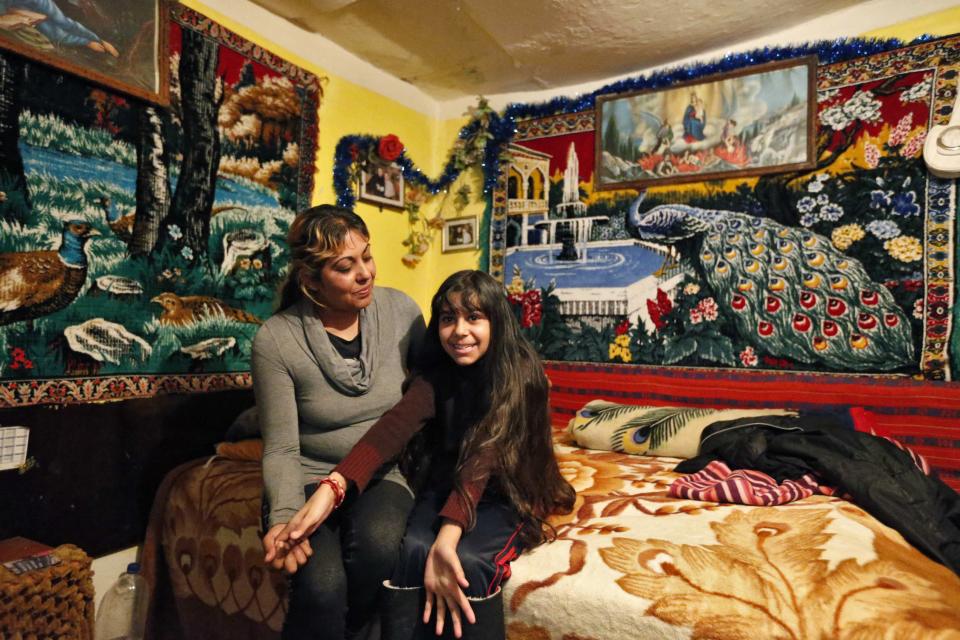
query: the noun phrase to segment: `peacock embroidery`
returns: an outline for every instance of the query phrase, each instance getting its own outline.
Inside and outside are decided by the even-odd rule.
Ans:
[[[55,250],[46,250],[0,253],[0,326],[22,321],[28,321],[59,311],[72,303],[86,282],[88,267],[85,246],[90,237],[100,235],[89,223],[79,220],[70,220],[63,223],[60,247]]]
[[[909,321],[888,290],[871,279],[860,262],[838,251],[827,238],[808,230],[788,227],[767,218],[750,216],[739,212],[707,209],[678,204],[660,205],[640,214],[642,196],[633,202],[626,216],[627,231],[640,240],[672,246],[681,261],[711,287],[722,311],[731,318],[741,337],[766,354],[839,370],[894,370],[914,363],[914,348]]]
[[[609,449],[613,451],[635,454],[644,454],[651,450],[656,450],[673,437],[691,421],[716,412],[711,409],[680,407],[642,407],[595,400],[580,410],[579,415],[587,421],[575,427],[579,431],[584,431],[596,424],[611,421],[625,420],[610,433]]]

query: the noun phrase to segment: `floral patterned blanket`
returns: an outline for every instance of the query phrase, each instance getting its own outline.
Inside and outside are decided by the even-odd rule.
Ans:
[[[908,545],[900,535],[850,503],[819,495],[774,508],[725,505],[670,498],[668,492],[677,459],[578,449],[558,433],[557,451],[562,471],[578,492],[573,512],[553,520],[559,539],[517,559],[504,589],[509,640],[603,640],[683,638],[741,639],[746,638],[960,638],[960,578]],[[286,580],[263,566],[258,534],[261,480],[258,460],[219,458],[191,462],[170,472],[158,492],[142,556],[153,596],[148,638],[201,638],[205,640],[277,637],[285,612]]]
[[[583,450],[562,443],[557,445],[562,472],[578,491],[574,512],[553,520],[559,538],[518,559],[505,589],[509,640],[602,640],[684,638],[960,638],[960,578],[908,545],[899,534],[851,503],[820,495],[778,507],[753,507],[699,502],[668,497],[676,459]]]

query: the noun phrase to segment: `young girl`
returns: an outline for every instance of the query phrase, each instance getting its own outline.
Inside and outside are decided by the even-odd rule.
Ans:
[[[407,524],[398,565],[386,587],[382,604],[384,639],[417,637],[422,602],[422,626],[435,617],[435,634],[442,634],[448,612],[456,638],[504,638],[500,585],[510,574],[509,563],[522,552],[548,540],[545,517],[572,509],[575,491],[561,476],[553,453],[548,408],[548,383],[537,354],[521,332],[499,282],[481,271],[461,271],[447,278],[432,300],[432,314],[417,374],[409,381],[403,398],[366,433],[278,536],[277,553],[281,554],[307,536],[335,510],[348,490],[363,491],[373,472],[402,452],[401,467],[417,492],[416,503]]]

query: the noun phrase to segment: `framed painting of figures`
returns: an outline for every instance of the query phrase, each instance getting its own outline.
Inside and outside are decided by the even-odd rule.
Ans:
[[[80,76],[109,88],[162,105],[168,104],[168,72],[166,48],[170,10],[165,0],[9,0],[0,0],[0,47],[34,60]]]
[[[598,97],[596,111],[596,187],[601,190],[700,181],[805,169],[814,165],[816,58],[804,58],[762,65],[656,90]]]

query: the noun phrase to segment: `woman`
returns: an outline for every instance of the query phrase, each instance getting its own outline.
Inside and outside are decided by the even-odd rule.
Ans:
[[[254,340],[252,362],[254,388],[264,442],[263,472],[266,531],[263,541],[267,562],[292,574],[289,610],[283,631],[283,638],[344,638],[366,633],[365,623],[376,618],[377,587],[390,575],[412,502],[411,494],[397,468],[389,463],[379,469],[370,488],[361,495],[350,493],[336,514],[282,558],[274,552],[276,536],[316,489],[315,478],[326,476],[381,415],[399,400],[410,354],[416,352],[425,329],[421,311],[409,297],[396,290],[374,286],[376,273],[368,229],[354,212],[323,204],[296,215],[287,237],[291,253],[290,273],[281,293],[280,310],[263,325]]]
[[[401,401],[378,421],[328,477],[319,480],[321,486],[277,538],[280,555],[335,515],[347,489],[364,491],[373,470],[402,451],[405,470],[419,488],[392,581],[385,583],[384,631],[391,640],[409,640],[427,635],[417,621],[419,607],[423,607],[422,625],[431,623],[437,637],[443,633],[448,612],[455,638],[502,640],[505,635],[501,586],[510,574],[509,563],[519,554],[553,538],[545,519],[554,512],[569,513],[575,497],[573,488],[562,478],[552,447],[547,379],[535,350],[523,334],[499,282],[483,272],[466,269],[447,278],[433,298],[423,358]]]

